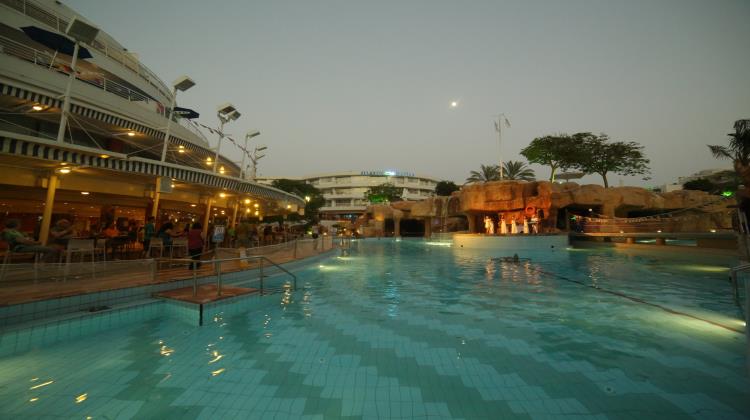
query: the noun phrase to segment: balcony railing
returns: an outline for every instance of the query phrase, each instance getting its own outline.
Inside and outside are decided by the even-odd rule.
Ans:
[[[106,43],[99,40],[94,40],[90,46],[102,53],[106,56],[116,61],[139,76],[167,98],[170,97],[169,90],[164,82],[159,79],[154,73],[144,66],[133,56],[119,48],[110,47]],[[0,0],[0,3],[18,11],[21,13],[62,33],[65,31],[69,22],[65,19],[47,10],[43,7],[32,1],[26,0]]]
[[[70,61],[60,55],[52,55],[46,51],[41,51],[8,38],[0,36],[0,47],[2,52],[47,68],[51,70],[69,75],[71,70],[70,65]],[[78,71],[75,77],[79,80],[114,94],[130,101],[141,101],[149,104],[152,99],[142,93],[129,88],[117,82],[106,78],[100,73],[84,71]]]

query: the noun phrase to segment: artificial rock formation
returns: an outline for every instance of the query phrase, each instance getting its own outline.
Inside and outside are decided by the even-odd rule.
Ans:
[[[560,184],[543,181],[496,181],[466,185],[449,197],[433,197],[417,202],[398,202],[387,205],[372,205],[358,222],[367,235],[385,235],[384,222],[388,219],[399,220],[412,219],[424,221],[426,232],[438,225],[443,232],[467,228],[464,219],[468,221],[468,230],[472,232],[479,231],[482,217],[489,216],[497,220],[500,216],[508,220],[538,217],[542,226],[548,230],[554,230],[558,226],[557,215],[563,209],[579,214],[590,208],[600,218],[630,217],[634,214],[657,214],[678,212],[681,217],[672,219],[665,218],[666,223],[673,219],[670,231],[706,231],[712,229],[728,229],[732,227],[731,210],[726,207],[736,203],[704,192],[683,190],[660,194],[638,187],[615,187],[607,188],[597,185],[581,185],[571,182]]]

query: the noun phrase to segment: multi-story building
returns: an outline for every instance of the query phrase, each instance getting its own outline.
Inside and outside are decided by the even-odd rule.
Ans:
[[[25,229],[32,230],[41,216],[40,240],[45,241],[51,221],[60,218],[73,218],[87,224],[110,222],[114,217],[141,220],[150,215],[165,219],[185,218],[209,222],[215,218],[235,220],[237,213],[261,216],[295,211],[305,203],[301,198],[248,180],[237,165],[216,151],[191,119],[197,115],[188,109],[175,107],[176,92],[192,87],[193,81],[184,76],[172,84],[166,84],[115,39],[58,1],[49,0],[0,1],[0,191],[1,217],[21,218]],[[218,119],[237,125],[238,112],[228,104],[219,107]],[[48,41],[68,38],[68,46]],[[224,151],[229,147],[225,140]]]
[[[369,204],[365,198],[365,193],[372,187],[386,183],[392,184],[399,188],[403,188],[402,199],[415,201],[424,199],[433,195],[438,180],[432,177],[406,172],[386,170],[382,171],[351,171],[327,173],[293,179],[303,180],[319,189],[325,198],[325,205],[320,210],[322,218],[327,220],[354,219],[363,213]],[[270,183],[274,178],[266,178],[258,181],[262,183]]]

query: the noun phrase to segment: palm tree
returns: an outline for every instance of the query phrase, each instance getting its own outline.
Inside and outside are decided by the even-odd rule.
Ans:
[[[742,179],[745,185],[750,185],[750,119],[735,120],[734,127],[734,133],[729,133],[729,146],[713,145],[708,146],[714,157],[721,159],[729,159],[733,161],[733,165],[735,170]]]
[[[503,178],[509,180],[516,180],[535,181],[535,174],[533,170],[528,167],[526,163],[519,161],[508,161],[503,164]]]
[[[480,167],[480,171],[470,171],[470,177],[467,178],[467,183],[476,182],[482,182],[495,181],[500,180],[499,168],[498,165],[483,165],[483,163]]]

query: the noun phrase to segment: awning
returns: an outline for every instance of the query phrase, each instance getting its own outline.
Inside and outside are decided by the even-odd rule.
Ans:
[[[20,29],[31,39],[60,53],[72,56],[74,49],[74,41],[59,33],[53,32],[34,26],[25,26]],[[92,58],[91,53],[85,48],[80,45],[78,52],[78,58],[83,59]]]

